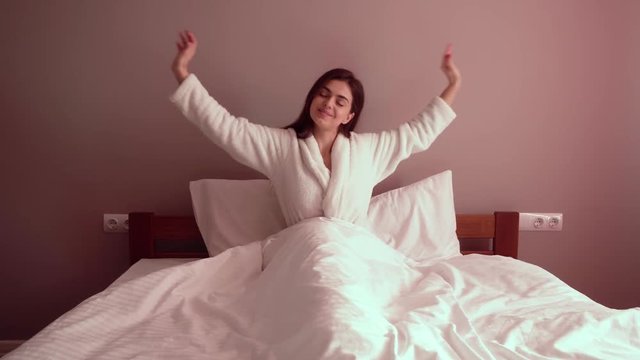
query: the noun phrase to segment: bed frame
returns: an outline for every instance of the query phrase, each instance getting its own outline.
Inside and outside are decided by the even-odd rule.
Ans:
[[[203,258],[208,256],[204,242],[193,216],[159,216],[149,212],[131,212],[129,216],[129,232],[130,260],[132,264],[143,258]],[[462,254],[476,253],[490,255],[499,255],[517,258],[518,242],[519,212],[497,212],[493,214],[472,215],[466,214],[456,214],[457,234],[461,242],[470,243],[481,246],[483,248],[466,251]]]

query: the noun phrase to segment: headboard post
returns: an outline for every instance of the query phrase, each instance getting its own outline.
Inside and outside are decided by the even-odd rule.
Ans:
[[[149,257],[154,253],[152,235],[154,213],[148,212],[133,212],[129,214],[129,235],[130,239],[135,239],[135,241],[129,241],[130,249],[130,263],[133,264],[144,257]]]
[[[507,256],[517,258],[518,250],[519,222],[519,212],[495,212],[495,234],[493,246],[494,253],[498,255]]]

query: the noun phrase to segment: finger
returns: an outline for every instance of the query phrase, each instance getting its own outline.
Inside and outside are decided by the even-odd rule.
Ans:
[[[181,32],[180,34],[181,44],[182,42],[183,46],[187,46],[186,45],[188,41],[188,39],[186,33],[186,32]]]
[[[190,32],[190,38],[193,45],[196,46],[198,45],[198,41],[194,33]]]
[[[441,65],[442,69],[446,69],[450,67],[450,62],[451,58],[450,56],[445,54],[443,57]]]
[[[446,57],[450,57],[452,54],[452,45],[453,44],[449,43],[446,48],[445,51],[445,55]]]
[[[453,59],[452,54],[447,54],[449,55],[445,55],[444,59],[444,63],[445,63],[447,67],[452,67],[453,65]]]

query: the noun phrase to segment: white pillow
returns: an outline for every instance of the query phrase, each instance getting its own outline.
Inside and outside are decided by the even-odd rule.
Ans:
[[[450,257],[460,253],[456,230],[451,171],[448,170],[411,184],[373,197],[368,210],[368,218],[371,230],[383,240],[409,257],[418,261]],[[190,188],[195,217],[211,257],[229,248],[263,239],[285,228],[286,224],[270,180],[238,180],[204,179],[190,182]]]
[[[373,197],[370,203],[368,214],[371,230],[383,240],[410,258],[420,261],[446,258],[460,254],[459,241],[456,234],[456,217],[453,198],[452,172],[448,170],[409,185]]]
[[[214,256],[229,248],[261,240],[285,228],[286,223],[270,181],[261,179],[249,180],[204,179],[190,182],[190,189],[195,218],[210,256]]]

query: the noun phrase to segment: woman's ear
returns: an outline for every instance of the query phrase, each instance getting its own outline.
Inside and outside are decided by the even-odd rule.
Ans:
[[[355,115],[355,113],[353,112],[349,114],[346,119],[342,124],[346,124],[350,122],[351,120]]]

